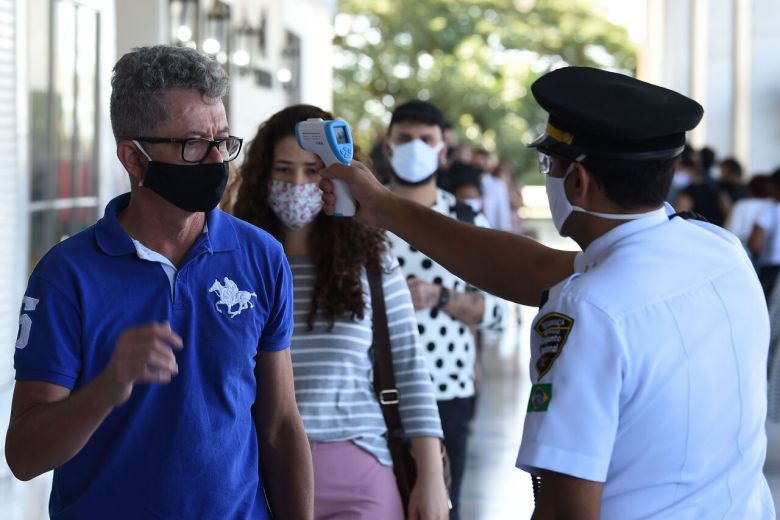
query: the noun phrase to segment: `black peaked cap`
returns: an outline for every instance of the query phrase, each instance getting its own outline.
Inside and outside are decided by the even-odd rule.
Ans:
[[[566,67],[547,73],[532,84],[531,90],[539,105],[549,113],[548,125],[544,134],[528,146],[553,154],[573,159],[582,154],[596,157],[631,160],[670,158],[679,155],[686,141],[685,132],[694,128],[703,117],[703,108],[699,103],[677,92],[621,74],[588,67]]]

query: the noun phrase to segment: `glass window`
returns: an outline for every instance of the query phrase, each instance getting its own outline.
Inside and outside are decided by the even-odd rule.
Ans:
[[[93,223],[97,219],[98,187],[97,155],[98,145],[98,79],[100,14],[96,11],[73,0],[32,0],[33,8],[40,16],[30,17],[30,41],[29,48],[31,135],[31,184],[30,269],[39,260],[42,254],[59,241]]]

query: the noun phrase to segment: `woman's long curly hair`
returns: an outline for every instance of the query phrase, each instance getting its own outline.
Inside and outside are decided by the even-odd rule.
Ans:
[[[336,218],[320,213],[315,219],[309,238],[309,248],[316,271],[316,278],[307,323],[312,330],[318,311],[322,314],[331,330],[336,316],[347,315],[363,319],[365,307],[361,282],[361,269],[368,265],[380,266],[380,255],[386,248],[384,231],[363,225],[350,218]],[[257,133],[247,149],[244,162],[238,169],[228,189],[228,208],[234,215],[267,231],[283,244],[285,237],[285,227],[270,208],[268,200],[275,147],[280,140],[294,135],[295,123],[311,118],[334,119],[331,114],[311,105],[294,105],[282,110],[260,125]],[[360,160],[357,148],[354,156]]]

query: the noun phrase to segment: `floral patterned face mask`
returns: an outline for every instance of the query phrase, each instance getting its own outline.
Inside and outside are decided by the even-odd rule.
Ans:
[[[295,184],[278,180],[272,180],[268,199],[269,205],[278,218],[290,229],[300,229],[312,221],[318,215],[322,208],[322,192],[317,183]]]

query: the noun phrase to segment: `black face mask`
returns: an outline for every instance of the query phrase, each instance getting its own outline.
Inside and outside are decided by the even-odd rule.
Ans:
[[[215,208],[222,198],[225,189],[228,176],[228,162],[223,162],[191,164],[187,165],[150,161],[147,170],[145,178],[140,186],[150,189],[172,204],[185,211],[194,212],[206,212]]]

